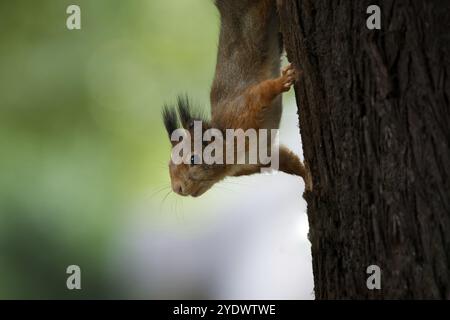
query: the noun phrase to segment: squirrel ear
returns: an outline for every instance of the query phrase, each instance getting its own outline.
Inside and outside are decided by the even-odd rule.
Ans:
[[[181,96],[183,95],[178,95],[177,100],[178,112],[180,116],[181,124],[185,129],[189,129],[189,128],[193,122],[193,118],[192,111],[190,105],[189,99],[187,95]]]
[[[166,105],[164,105],[162,112],[163,119],[164,125],[168,134],[170,140],[172,133],[172,132],[179,128],[179,125],[177,115],[175,109]]]
[[[193,129],[194,121],[200,121],[206,124],[205,116],[201,111],[197,110],[194,111],[191,106],[189,99],[187,95],[179,95],[177,99],[178,112],[181,120],[181,124],[185,129],[189,130]]]

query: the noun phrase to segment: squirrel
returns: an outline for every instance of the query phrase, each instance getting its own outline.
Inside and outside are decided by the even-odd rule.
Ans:
[[[277,5],[278,0],[214,0],[221,19],[218,50],[215,74],[210,93],[211,117],[209,121],[192,110],[188,97],[178,97],[178,108],[164,106],[163,111],[164,124],[170,137],[173,131],[179,128],[177,110],[183,128],[193,136],[194,121],[201,121],[205,128],[216,128],[222,131],[229,128],[236,129],[279,129],[282,110],[282,93],[288,91],[298,78],[298,73],[291,63],[280,72],[283,47],[279,24]],[[179,195],[198,197],[207,191],[216,183],[227,177],[249,175],[257,173],[265,166],[260,163],[252,164],[198,164],[193,149],[190,154],[184,155],[189,160],[178,165],[169,160],[169,168],[172,190]],[[310,177],[299,157],[282,144],[279,148],[279,171],[299,176],[304,179],[307,191],[311,189]],[[173,147],[177,144],[172,141]]]

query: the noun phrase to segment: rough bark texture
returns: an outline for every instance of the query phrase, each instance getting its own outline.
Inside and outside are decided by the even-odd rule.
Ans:
[[[450,298],[450,49],[450,0],[424,0],[339,1],[331,0],[283,0],[279,8],[285,45],[289,60],[303,70],[303,75],[296,87],[296,93],[304,155],[313,176],[313,191],[304,195],[307,201],[312,250],[316,299],[337,298]],[[366,27],[367,7],[373,4],[381,6],[382,30],[370,30]],[[366,268],[374,263],[382,269],[381,290],[368,290]]]

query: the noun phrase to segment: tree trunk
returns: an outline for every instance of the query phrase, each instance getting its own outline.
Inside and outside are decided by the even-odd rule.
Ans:
[[[365,1],[282,0],[279,8],[284,41],[289,60],[304,72],[295,87],[304,155],[313,177],[313,190],[303,195],[307,199],[316,299],[372,298],[396,299],[403,298],[450,299],[450,46],[450,1],[398,0]],[[381,7],[381,30],[369,30],[366,25],[368,6],[374,4]],[[365,271],[369,265],[378,265],[381,269],[381,289],[369,290],[365,282],[370,275]]]

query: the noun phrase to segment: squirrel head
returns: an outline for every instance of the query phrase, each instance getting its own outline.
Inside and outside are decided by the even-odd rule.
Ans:
[[[190,138],[190,151],[182,155],[184,161],[179,164],[175,164],[171,156],[169,163],[169,170],[172,190],[179,195],[197,197],[201,195],[211,188],[215,183],[223,179],[226,175],[226,165],[199,163],[202,155],[194,152],[194,121],[202,121],[202,133],[210,127],[210,124],[201,113],[192,111],[187,96],[178,96],[177,108],[165,106],[163,109],[163,116],[164,124],[170,139],[173,132],[178,129],[184,129],[190,135],[185,135],[183,139]],[[170,141],[173,149],[178,143],[182,143],[185,141]],[[178,114],[181,122],[181,128],[179,127]],[[203,142],[201,153],[206,145]]]

